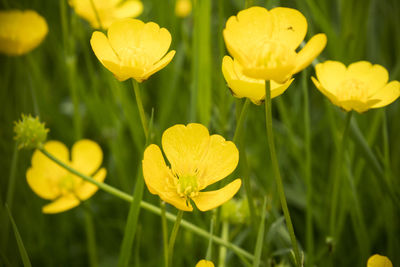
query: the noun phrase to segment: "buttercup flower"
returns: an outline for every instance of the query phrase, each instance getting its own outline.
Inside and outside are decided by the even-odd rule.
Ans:
[[[27,10],[23,11],[19,10],[2,10],[0,13],[0,53],[2,53],[13,56],[23,55],[31,51],[40,44],[48,33],[48,27],[45,19],[33,10]]]
[[[392,263],[386,256],[382,256],[378,254],[375,254],[369,258],[367,263],[367,267],[393,267]]]
[[[260,79],[256,79],[248,77],[243,74],[243,68],[238,61],[228,56],[223,57],[222,69],[223,75],[232,93],[235,97],[240,98],[246,97],[250,99],[253,103],[258,105],[261,104],[264,99],[265,101],[265,82],[270,82],[271,98],[276,97],[280,95],[289,87],[293,80],[293,78],[288,80],[282,84],[272,81],[267,81]]]
[[[101,32],[94,32],[90,41],[93,50],[97,57],[104,66],[113,73],[118,80],[123,81],[133,77],[136,81],[141,82],[147,79],[153,74],[166,66],[171,61],[175,54],[175,49],[166,54],[171,43],[171,36],[168,30],[164,28],[160,28],[157,24],[153,22],[145,23],[136,19],[125,19],[113,23],[108,30],[108,37]]]
[[[175,12],[176,16],[181,17],[183,18],[188,16],[191,13],[192,9],[192,5],[191,0],[177,0],[175,4]]]
[[[32,190],[40,197],[53,201],[49,204],[45,205],[41,210],[45,213],[57,213],[65,211],[78,206],[80,202],[88,199],[98,190],[97,186],[83,180],[79,177],[72,174],[49,159],[37,149],[32,156],[32,165],[28,170],[26,174],[27,181]],[[71,152],[71,160],[69,156],[69,150],[63,143],[56,141],[50,141],[45,144],[44,148],[58,159],[84,174],[92,177],[99,182],[103,182],[106,176],[106,169],[102,168],[98,170],[102,162],[103,156],[102,151],[98,144],[89,140],[80,140],[73,145]]]
[[[237,192],[241,185],[241,180],[237,179],[232,182],[221,189],[213,191],[199,192],[208,186],[215,183],[229,175],[237,166],[239,155],[238,151],[234,143],[227,141],[220,135],[209,135],[207,128],[200,124],[192,123],[186,126],[178,124],[169,128],[163,133],[162,140],[162,145],[164,153],[170,164],[170,168],[166,164],[159,146],[153,144],[147,147],[144,153],[143,166],[143,173],[146,185],[151,193],[159,195],[161,199],[173,205],[180,210],[189,211],[193,210],[190,200],[194,202],[199,210],[206,211],[221,205],[233,197]]]
[[[397,81],[388,82],[388,73],[385,68],[377,64],[373,65],[366,61],[361,61],[351,64],[347,67],[340,62],[334,61],[327,61],[316,65],[316,73],[317,79],[312,77],[314,84],[323,94],[329,98],[331,102],[347,111],[355,110],[360,113],[372,108],[379,108],[388,105],[397,99],[400,95],[400,83]]]
[[[214,266],[213,262],[205,260],[200,260],[196,265],[196,267],[214,267]]]
[[[237,16],[230,17],[223,32],[225,43],[229,52],[243,67],[243,71],[244,75],[257,79],[268,80],[273,80],[279,83],[283,83],[290,79],[292,75],[300,71],[306,67],[319,55],[326,45],[326,34],[318,34],[312,37],[308,43],[297,54],[296,49],[301,43],[306,35],[307,27],[307,22],[304,16],[298,11],[294,9],[281,7],[274,8],[269,11],[262,7],[252,7],[239,12]]]
[[[129,0],[125,1],[121,0],[68,0],[70,6],[74,8],[75,12],[80,16],[89,22],[92,27],[96,29],[102,28],[107,30],[111,24],[115,21],[122,19],[129,18],[133,18],[138,16],[142,13],[143,9],[143,5],[141,1],[137,0]]]

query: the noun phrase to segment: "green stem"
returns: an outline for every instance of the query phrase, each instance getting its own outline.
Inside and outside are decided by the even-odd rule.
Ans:
[[[219,252],[219,261],[218,266],[221,267],[225,267],[225,264],[227,251],[226,247],[222,246],[221,245]],[[226,241],[228,241],[229,233],[229,223],[226,221],[224,221],[222,225],[221,238]]]
[[[258,267],[260,264],[262,252],[264,238],[265,228],[265,220],[267,209],[266,207],[267,203],[267,197],[264,197],[264,198],[261,215],[261,221],[259,225],[259,228],[257,238],[254,255],[255,255],[255,259],[253,263],[253,267]]]
[[[96,242],[94,226],[92,215],[90,209],[90,205],[86,205],[88,206],[84,209],[85,217],[85,224],[87,239],[88,246],[88,250],[90,266],[94,267],[98,266],[96,248]]]
[[[105,183],[99,182],[90,177],[83,174],[72,168],[59,160],[43,148],[38,148],[43,154],[56,163],[73,174],[74,174],[87,181],[97,186],[101,189],[119,198],[128,202],[132,202],[134,198],[130,195]],[[234,251],[238,255],[242,256],[248,259],[253,260],[254,256],[245,250],[219,237],[213,235],[213,241],[230,249]],[[181,222],[182,226],[190,231],[207,239],[210,238],[210,233],[206,231],[187,221],[183,220]],[[158,215],[161,215],[161,209],[151,204],[144,201],[140,201],[140,207],[151,212]],[[176,221],[176,216],[168,212],[166,214],[166,218],[171,221]]]
[[[279,196],[287,227],[291,240],[295,256],[296,264],[297,266],[301,266],[301,259],[291,219],[285,195],[284,190],[282,179],[280,173],[279,166],[275,150],[275,146],[273,134],[272,121],[271,97],[270,86],[270,82],[266,80],[265,84],[266,98],[265,104],[266,126],[267,137],[268,141],[274,176],[277,186]]]
[[[136,80],[132,79],[132,82],[134,90],[136,100],[139,112],[142,125],[143,129],[146,138],[147,140],[148,132],[148,126],[147,119],[145,114],[141,97],[140,92],[140,88],[139,84]]]
[[[180,210],[179,210],[177,214],[175,222],[173,228],[171,232],[168,248],[169,262],[169,266],[172,266],[172,262],[173,256],[174,246],[178,231],[180,226],[184,211]]]
[[[211,261],[212,255],[212,243],[213,239],[212,239],[214,228],[214,226],[216,218],[216,211],[214,208],[210,224],[210,234],[208,246],[206,256],[206,260]]]
[[[163,237],[163,245],[164,259],[165,267],[168,267],[168,231],[166,216],[166,205],[164,201],[162,200],[160,200],[161,216],[162,227]]]
[[[247,112],[248,106],[249,108],[250,101],[247,97],[242,108],[238,119],[237,122],[233,138],[233,142],[235,143],[237,142],[237,138],[240,136],[242,127],[245,120],[245,115]]]
[[[338,149],[336,161],[335,176],[334,175],[333,187],[331,207],[330,214],[330,233],[331,237],[335,240],[335,231],[336,225],[337,207],[339,195],[342,173],[342,166],[344,151],[345,146],[348,135],[350,122],[353,112],[351,111],[346,114],[345,124],[342,137],[341,142]]]

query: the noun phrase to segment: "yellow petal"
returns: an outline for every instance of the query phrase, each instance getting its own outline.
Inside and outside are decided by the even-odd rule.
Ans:
[[[223,204],[228,201],[237,193],[240,188],[241,184],[241,179],[237,179],[232,182],[221,189],[213,191],[204,192],[200,192],[197,196],[192,198],[198,209],[202,211],[207,211],[217,207]]]
[[[280,41],[285,44],[291,49],[295,50],[300,44],[303,40],[306,34],[307,30],[307,23],[306,19],[302,13],[295,9],[282,7],[277,7],[270,10],[270,14],[274,22],[272,38]]]
[[[42,212],[45,213],[59,213],[73,208],[79,205],[80,201],[72,194],[66,194],[57,199],[51,203],[44,206],[43,205]]]
[[[140,47],[140,41],[141,43],[140,37],[145,24],[141,21],[136,19],[124,19],[115,22],[109,27],[107,35],[110,42],[111,46],[115,52],[121,59],[127,53],[127,49],[136,50],[134,49]]]
[[[346,67],[343,63],[336,61],[327,61],[317,64],[316,67],[315,66],[317,78],[321,84],[321,85],[325,90],[330,92],[330,94],[336,95],[337,89],[342,82],[346,76]]]
[[[205,260],[200,260],[196,265],[196,267],[214,267],[214,266],[213,262]]]
[[[144,26],[140,36],[140,46],[145,57],[147,57],[148,63],[148,67],[159,61],[167,52],[170,46],[172,40],[171,35],[168,30],[164,28],[160,28],[159,25],[153,22],[147,22]]]
[[[41,152],[39,150],[35,150],[32,157],[32,168],[37,169],[43,172],[43,173],[47,173],[51,174],[51,178],[56,180],[63,176],[67,174],[66,170],[58,165],[48,158]],[[44,147],[48,152],[61,161],[69,165],[69,152],[67,147],[62,143],[58,141],[49,141],[45,143]]]
[[[129,18],[133,18],[138,16],[142,13],[143,9],[143,5],[141,1],[135,0],[131,0],[129,1],[125,1],[114,10],[114,17],[120,19]]]
[[[203,160],[199,164],[197,168],[199,172],[198,176],[199,190],[201,190],[210,185],[224,178],[234,171],[238,163],[239,159],[239,153],[234,143],[230,141],[226,141],[222,136],[218,135],[211,135],[209,143],[208,148]]]
[[[378,108],[386,106],[390,104],[396,100],[400,95],[400,83],[397,81],[392,81],[378,91],[373,95],[371,97],[372,99],[376,99],[380,101],[376,103],[371,107],[374,108]]]
[[[367,263],[367,267],[393,267],[392,262],[386,256],[378,255],[380,254],[375,254],[369,258]]]
[[[173,58],[175,54],[175,52],[177,51],[173,50],[168,53],[168,54],[155,64],[145,73],[144,74],[141,79],[140,79],[136,81],[141,82],[148,79],[151,75],[157,72],[162,69],[167,65],[168,65]]]
[[[103,65],[109,70],[115,74],[120,72],[120,68],[119,65],[120,61],[111,46],[109,41],[105,35],[101,32],[96,31],[92,34],[91,41],[90,39],[91,46],[96,56]],[[112,64],[109,63],[114,63]]]
[[[85,181],[82,180],[81,184],[76,188],[75,187],[75,192],[77,196],[78,196],[80,200],[86,200],[92,196],[98,189],[99,188],[95,185],[89,182]],[[93,177],[93,179],[99,182],[103,182],[106,177],[107,172],[105,168],[101,168]]]
[[[294,79],[293,78],[288,80],[284,83],[278,83],[272,80],[270,81],[271,91],[271,99],[276,97],[279,96],[284,93],[289,86],[290,86]],[[264,97],[265,99],[265,96]]]
[[[370,100],[366,102],[364,102],[360,100],[341,100],[343,101],[339,101],[339,106],[348,111],[354,110],[358,112],[358,113],[362,113],[366,111],[370,108],[372,104],[376,102],[375,100]]]
[[[52,177],[52,173],[44,171],[43,169],[37,168],[29,168],[26,174],[28,184],[35,193],[42,198],[52,200],[58,197],[61,193],[60,189],[58,186],[58,182],[59,182],[57,178]]]
[[[365,61],[360,61],[350,64],[348,67],[347,73],[348,77],[354,78],[362,82],[368,86],[369,97],[373,95],[387,84],[389,76],[387,70],[382,66],[377,64],[373,65],[369,62]]]
[[[72,153],[72,167],[82,173],[86,175],[92,175],[100,166],[102,162],[103,158],[103,154],[101,149],[99,145],[91,140],[84,139],[77,142],[73,145],[71,155]]]
[[[191,13],[192,9],[192,5],[191,0],[177,0],[175,3],[175,15],[182,18],[186,17]]]
[[[298,73],[312,63],[312,62],[322,51],[325,47],[327,42],[327,39],[325,34],[317,34],[313,36],[299,52],[297,55],[296,60],[296,67],[294,71],[294,73]]]
[[[313,82],[317,88],[322,93],[327,97],[328,97],[331,102],[336,105],[339,105],[337,97],[333,93],[322,86],[320,82],[313,77],[311,77],[311,78]]]
[[[191,123],[186,126],[179,124],[171,127],[164,131],[162,138],[162,144],[163,150],[167,158],[171,165],[172,170],[178,175],[194,175],[200,164],[207,152],[210,138],[208,130],[205,126],[195,123]]]

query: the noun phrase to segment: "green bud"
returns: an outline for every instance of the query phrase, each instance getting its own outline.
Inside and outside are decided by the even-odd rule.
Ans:
[[[45,142],[47,138],[47,134],[49,130],[45,128],[45,124],[40,122],[38,117],[33,117],[30,115],[26,115],[22,114],[22,119],[15,123],[14,129],[15,135],[14,139],[16,140],[19,149],[25,148],[30,149],[34,149],[39,147]]]
[[[248,223],[249,213],[249,211],[247,199],[242,199],[238,200],[232,199],[226,203],[222,206],[221,218],[224,220],[234,224],[239,224]]]

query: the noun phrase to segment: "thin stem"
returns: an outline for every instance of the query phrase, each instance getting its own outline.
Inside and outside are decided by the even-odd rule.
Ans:
[[[226,247],[222,246],[221,245],[219,252],[219,261],[218,266],[221,267],[225,267],[226,257],[227,251]],[[226,221],[224,221],[222,225],[221,238],[226,241],[228,241],[229,233],[229,223]]]
[[[213,213],[210,224],[210,234],[208,246],[206,256],[206,260],[211,261],[212,255],[212,245],[213,237],[212,239],[214,228],[214,226],[216,218],[216,214],[215,211],[217,210],[213,210]]]
[[[242,108],[240,112],[239,118],[238,118],[234,134],[233,138],[233,142],[236,143],[237,141],[237,139],[240,135],[241,131],[244,121],[245,115],[247,112],[248,106],[249,108],[250,101],[247,97]]]
[[[350,123],[353,112],[351,111],[346,114],[345,124],[341,141],[341,143],[339,146],[337,154],[336,169],[333,183],[332,201],[330,213],[330,231],[331,237],[335,239],[336,217],[339,192],[341,181],[342,174],[341,170],[345,146],[348,135]]]
[[[73,174],[74,174],[87,181],[97,186],[101,189],[119,198],[128,202],[132,202],[134,198],[130,195],[105,183],[99,182],[90,177],[83,174],[72,168],[59,160],[43,148],[38,148],[43,154],[56,163]],[[244,257],[248,259],[253,260],[254,256],[245,250],[219,237],[213,235],[213,241],[228,248],[233,250],[236,254]],[[191,223],[182,219],[181,224],[182,226],[190,231],[207,239],[210,238],[210,234],[206,230],[202,229]],[[140,204],[141,208],[145,209],[157,215],[161,215],[161,209],[151,204],[141,200]],[[176,216],[166,211],[166,218],[171,221],[176,221]]]
[[[132,82],[134,90],[136,100],[139,112],[142,125],[143,129],[146,138],[147,140],[148,132],[148,125],[146,116],[144,110],[140,93],[140,88],[139,84],[136,80],[132,79]]]
[[[291,240],[295,256],[296,264],[297,266],[301,266],[301,259],[291,219],[284,191],[283,183],[281,178],[278,161],[276,156],[272,124],[272,112],[271,105],[270,82],[268,81],[265,82],[266,99],[265,103],[266,125],[267,137],[268,141],[270,154],[273,168],[274,176],[277,186],[279,196],[287,227]]]
[[[253,263],[253,267],[258,267],[260,264],[262,252],[263,244],[264,240],[265,226],[265,220],[267,209],[266,207],[267,203],[267,197],[264,197],[264,198],[261,215],[261,221],[259,225],[258,233],[257,238],[254,255],[255,255],[255,259]]]
[[[95,267],[98,266],[97,257],[96,246],[96,242],[94,226],[92,215],[90,209],[90,205],[86,205],[88,206],[84,209],[85,217],[85,226],[87,238],[88,248],[89,259],[90,265],[91,267]]]
[[[163,239],[163,247],[164,257],[165,267],[168,267],[168,244],[168,230],[166,216],[166,206],[164,201],[162,200],[160,200],[161,216],[162,225]]]
[[[175,222],[173,228],[171,232],[168,248],[169,260],[169,266],[172,266],[172,262],[173,256],[174,246],[178,231],[180,226],[184,211],[180,210],[179,210],[177,214]]]

